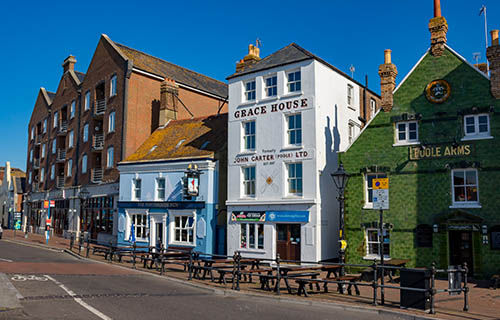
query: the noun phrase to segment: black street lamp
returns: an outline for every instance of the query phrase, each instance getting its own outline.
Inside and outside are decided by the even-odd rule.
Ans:
[[[81,188],[79,193],[78,196],[80,200],[80,217],[79,221],[80,225],[80,229],[83,228],[83,222],[82,224],[83,218],[83,205],[86,204],[87,199],[89,198],[90,194],[86,188],[84,187],[82,188]],[[80,230],[81,233],[84,230]]]
[[[335,185],[338,191],[339,209],[340,213],[339,214],[339,262],[344,265],[345,261],[345,251],[347,244],[345,240],[345,230],[344,221],[345,223],[344,214],[344,204],[345,198],[344,196],[345,188],[349,179],[350,175],[345,171],[342,163],[341,162],[337,170],[337,171],[331,174]],[[340,274],[344,276],[344,266],[342,265]]]

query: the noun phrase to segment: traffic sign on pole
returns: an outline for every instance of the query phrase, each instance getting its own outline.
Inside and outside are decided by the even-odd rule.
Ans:
[[[389,210],[389,178],[380,178],[378,179],[373,179],[372,183],[373,185],[373,209],[378,210]]]

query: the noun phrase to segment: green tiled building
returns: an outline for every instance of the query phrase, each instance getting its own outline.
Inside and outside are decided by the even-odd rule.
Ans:
[[[434,261],[441,268],[466,262],[475,277],[487,277],[500,271],[500,187],[496,185],[500,178],[500,61],[500,47],[498,43],[498,32],[492,32],[492,46],[488,50],[492,79],[446,45],[447,21],[438,14],[430,21],[431,47],[395,90],[396,67],[390,62],[390,51],[386,51],[386,61],[380,68],[383,107],[368,124],[346,152],[338,156],[351,176],[346,191],[345,231],[348,244],[346,256],[347,263],[365,263],[378,258],[378,227],[379,211],[373,209],[373,178],[389,177],[389,210],[384,211],[384,255],[386,259],[410,259],[408,266],[427,267]]]

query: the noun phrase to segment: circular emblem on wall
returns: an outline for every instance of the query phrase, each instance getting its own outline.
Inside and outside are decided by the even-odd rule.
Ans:
[[[425,91],[426,98],[431,102],[434,103],[442,103],[446,101],[449,97],[451,93],[451,88],[448,82],[444,80],[434,80],[427,85]]]
[[[273,183],[273,179],[270,177],[269,176],[266,180],[266,183],[269,185]]]

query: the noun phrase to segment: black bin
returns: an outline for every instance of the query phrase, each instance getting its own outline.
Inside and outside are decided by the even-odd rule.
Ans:
[[[425,289],[430,290],[430,281],[431,275],[429,269],[400,269],[400,286],[403,287]],[[400,308],[408,308],[424,310],[430,310],[430,291],[417,291],[401,289],[400,292]]]

